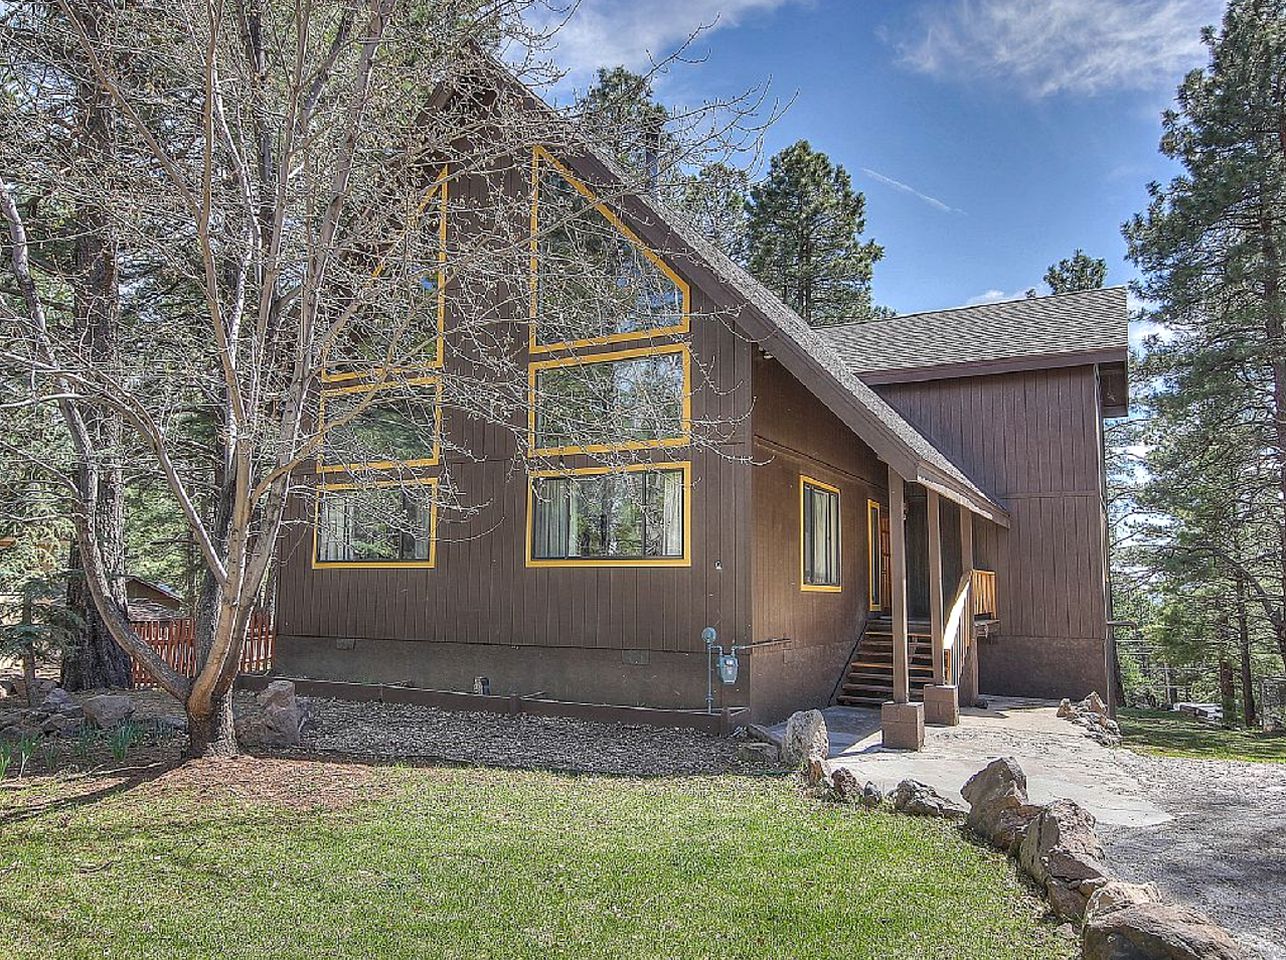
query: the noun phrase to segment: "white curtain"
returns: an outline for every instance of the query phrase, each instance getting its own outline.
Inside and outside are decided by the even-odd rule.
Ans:
[[[683,553],[684,530],[683,501],[684,496],[683,473],[678,471],[668,471],[661,474],[663,487],[662,536],[662,554],[668,557],[680,557]]]
[[[534,498],[534,516],[533,545],[536,558],[561,558],[568,555],[569,543],[570,512],[569,480],[565,478],[544,478],[536,483]]]
[[[322,495],[321,518],[319,529],[318,560],[322,562],[339,562],[352,560],[353,497],[341,494],[325,493]]]

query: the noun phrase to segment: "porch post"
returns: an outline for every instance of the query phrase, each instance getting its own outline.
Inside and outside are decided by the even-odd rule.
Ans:
[[[947,682],[944,667],[945,652],[944,629],[943,573],[939,493],[931,489],[927,493],[929,600],[930,622],[933,662],[933,683],[940,686]]]
[[[959,650],[967,650],[972,644],[974,626],[972,580],[974,565],[973,532],[973,517],[971,512],[962,506],[960,513],[960,529],[962,572],[970,581],[968,603],[960,622]],[[968,664],[961,662],[960,685],[964,692],[963,702],[971,706],[977,698],[978,690],[976,673],[966,673],[962,671]],[[974,661],[976,667],[977,660],[976,655]]]
[[[916,750],[922,749],[924,739],[924,705],[910,702],[907,606],[905,512],[905,480],[890,464],[888,472],[890,545],[890,570],[893,646],[893,700],[883,705],[881,711],[882,743],[886,748]]]
[[[945,662],[944,612],[940,500],[938,493],[930,489],[927,494],[928,532],[929,598],[933,665],[933,683],[923,689],[925,723],[943,726],[955,726],[959,724],[959,695],[952,678],[946,675]],[[961,656],[964,647],[957,645],[954,649],[955,656]]]

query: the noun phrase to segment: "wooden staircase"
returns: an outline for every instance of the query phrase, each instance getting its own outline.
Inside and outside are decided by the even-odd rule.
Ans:
[[[869,620],[835,698],[840,705],[878,709],[884,703],[892,699],[893,675],[893,646],[892,621],[883,617]],[[915,702],[923,699],[923,687],[933,683],[932,643],[928,622],[912,620],[908,625],[910,698]]]

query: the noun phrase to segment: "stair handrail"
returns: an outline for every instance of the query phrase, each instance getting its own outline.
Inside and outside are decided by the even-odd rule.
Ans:
[[[960,578],[944,628],[943,643],[943,652],[947,662],[943,666],[950,683],[957,685],[959,680],[964,661],[969,651],[969,645],[972,639],[972,577],[970,572],[966,572]]]

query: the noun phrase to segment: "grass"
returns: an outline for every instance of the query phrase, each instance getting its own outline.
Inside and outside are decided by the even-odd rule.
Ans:
[[[1217,725],[1205,723],[1185,714],[1169,711],[1155,711],[1121,708],[1118,717],[1124,745],[1140,753],[1185,758],[1235,760],[1257,762],[1286,763],[1286,735],[1239,729],[1226,729]]]
[[[51,778],[0,791],[0,937],[8,957],[172,957],[715,958],[1067,958],[1074,953],[1003,857],[971,844],[952,825],[820,803],[801,796],[790,779],[731,777],[638,780],[468,768],[361,768],[360,801],[323,809],[301,809],[199,790],[155,789],[160,781],[97,797],[70,797],[70,782]],[[327,784],[353,768],[331,764]]]

